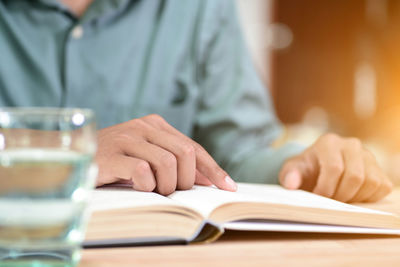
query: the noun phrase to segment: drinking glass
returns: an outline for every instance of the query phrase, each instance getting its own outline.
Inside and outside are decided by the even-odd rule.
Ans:
[[[75,266],[80,260],[80,245],[83,240],[88,216],[86,207],[90,193],[94,186],[97,173],[97,168],[93,161],[96,148],[96,134],[94,114],[91,110],[66,108],[0,108],[0,266],[38,266]]]

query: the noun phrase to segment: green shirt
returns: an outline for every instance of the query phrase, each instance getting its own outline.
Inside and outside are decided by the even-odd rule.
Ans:
[[[260,80],[257,76],[241,36],[233,1],[217,0],[95,0],[82,17],[77,17],[58,1],[46,0],[0,0],[0,106],[43,106],[92,108],[96,113],[99,127],[105,127],[153,113],[159,114],[180,131],[197,140],[236,181],[277,183],[277,174],[284,159],[300,151],[300,146],[288,145],[274,150],[269,146],[280,134],[281,128],[274,113],[272,105]]]

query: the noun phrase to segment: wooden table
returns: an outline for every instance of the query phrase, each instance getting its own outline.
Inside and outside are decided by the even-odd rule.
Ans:
[[[83,256],[80,267],[103,267],[108,266],[112,267],[149,266],[382,266],[400,266],[400,236],[353,235],[333,234],[283,233],[253,232],[226,232],[221,239],[211,244],[204,245],[170,246],[123,248],[101,249],[88,249],[83,251]],[[393,193],[379,203],[359,205],[376,209],[400,214],[400,188],[396,188]]]

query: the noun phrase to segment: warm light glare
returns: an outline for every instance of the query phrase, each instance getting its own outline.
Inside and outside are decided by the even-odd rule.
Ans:
[[[357,65],[355,73],[354,96],[354,110],[356,115],[361,119],[367,119],[371,117],[375,114],[376,108],[376,76],[375,71],[372,65],[368,63],[364,62]]]

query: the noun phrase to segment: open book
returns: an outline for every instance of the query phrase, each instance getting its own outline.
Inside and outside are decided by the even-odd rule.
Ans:
[[[318,232],[333,233],[384,234],[400,234],[400,217],[390,213],[363,208],[347,204],[299,190],[288,190],[276,185],[247,184],[239,183],[237,192],[222,191],[214,187],[198,186],[186,191],[177,191],[167,197],[154,193],[139,192],[127,187],[107,187],[95,190],[90,205],[92,216],[89,225],[84,246],[91,247],[150,244],[208,242],[217,239],[226,229],[235,230],[268,231]]]

